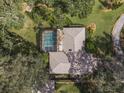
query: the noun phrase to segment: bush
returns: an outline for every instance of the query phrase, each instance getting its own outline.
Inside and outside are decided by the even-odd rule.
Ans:
[[[92,11],[92,8],[95,3],[95,0],[75,0],[77,1],[73,0],[50,0],[44,1],[46,0],[42,1],[38,0],[34,3],[34,7],[32,12],[30,13],[29,14],[35,22],[39,23],[40,19],[42,21],[46,21],[50,26],[61,27],[63,27],[63,23],[64,25],[68,25],[71,24],[71,20],[67,17],[67,15],[76,16],[80,17],[78,18],[83,18],[88,16]]]
[[[3,34],[0,28],[0,30],[0,66],[0,93],[31,93],[32,89],[32,87],[35,87],[36,89],[40,86],[41,87],[47,80],[47,76],[48,76],[46,67],[48,59],[47,56],[47,54],[43,54],[39,53],[35,46],[33,44],[26,41],[19,36],[15,34],[9,32],[5,30]]]
[[[88,31],[90,31],[90,33],[94,33],[96,30],[96,24],[94,23],[92,23],[87,26]]]
[[[122,0],[98,0],[108,9],[116,9],[117,8],[124,3],[124,1]]]

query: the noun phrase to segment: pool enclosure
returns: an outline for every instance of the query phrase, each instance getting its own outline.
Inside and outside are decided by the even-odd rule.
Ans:
[[[57,49],[57,35],[56,31],[51,31],[50,30],[42,32],[42,47],[43,51],[49,52],[54,51],[58,50]]]

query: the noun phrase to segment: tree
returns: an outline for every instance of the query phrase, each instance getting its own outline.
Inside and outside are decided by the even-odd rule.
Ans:
[[[0,0],[0,25],[3,25],[9,28],[12,27],[21,28],[23,25],[23,16],[20,12],[19,9],[19,5],[22,0]]]
[[[100,0],[103,4],[103,5],[109,9],[113,9],[119,7],[123,2],[124,4],[124,1],[122,0]]]
[[[24,39],[17,35],[13,33],[9,32],[9,29],[14,27],[14,28],[18,29],[22,27],[24,18],[23,14],[22,14],[20,9],[20,5],[23,0],[0,0],[0,93],[31,93],[31,92],[33,88],[38,89],[39,85],[41,85],[43,86],[48,79],[47,68],[46,70],[47,62],[47,54],[41,53],[39,52],[33,44],[26,41]]]
[[[68,22],[72,21],[66,16],[77,16],[81,18],[87,17],[87,15],[88,15],[92,12],[92,8],[95,2],[95,0],[38,0],[34,3],[34,7],[32,12],[28,14],[32,17],[33,20],[34,18],[35,22],[39,23],[43,22],[44,21],[45,21],[49,24],[53,26],[54,25],[56,25],[56,23],[60,26],[58,27],[62,27],[64,22],[64,25],[68,25]],[[39,18],[41,21],[42,22],[39,22]],[[42,18],[43,20],[41,20]]]
[[[0,93],[31,93],[31,92],[33,88],[38,89],[40,84],[40,86],[44,86],[45,83],[48,79],[47,69],[46,68],[47,64],[46,59],[44,59],[47,55],[42,53],[42,54],[38,52],[34,45],[24,40],[20,37],[17,35],[13,33],[11,33],[6,30],[5,31],[3,34],[1,30],[0,31],[0,67]]]
[[[114,59],[114,60],[109,61],[107,60],[102,60],[102,62],[98,64],[98,68],[97,69],[93,74],[87,75],[81,78],[83,79],[81,79],[82,89],[83,93],[119,93],[124,92],[124,84],[121,82],[124,78],[123,73],[124,75],[124,65],[120,62]]]

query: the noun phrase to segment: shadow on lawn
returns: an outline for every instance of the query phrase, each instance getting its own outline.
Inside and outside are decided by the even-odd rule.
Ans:
[[[42,51],[41,50],[41,46],[42,42],[41,43],[42,38],[42,34],[40,30],[38,30],[36,34],[36,43],[38,50]]]
[[[16,56],[18,54],[26,55],[30,55],[37,56],[38,52],[38,51],[35,45],[34,44],[23,39],[23,38],[16,34],[12,32],[6,31],[5,30],[5,34],[4,39],[6,40],[2,40],[0,46],[1,51],[2,55],[8,55],[9,54],[11,56]]]

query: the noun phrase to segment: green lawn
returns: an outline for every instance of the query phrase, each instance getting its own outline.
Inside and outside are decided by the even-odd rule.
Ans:
[[[69,84],[68,82],[68,85],[66,81],[65,83],[57,83],[56,85],[56,89],[55,93],[81,93],[80,90],[75,84],[71,83]]]
[[[83,24],[86,25],[92,23],[96,23],[97,28],[95,33],[93,34],[98,35],[102,35],[103,33],[104,32],[111,33],[113,27],[116,21],[121,14],[124,13],[124,5],[123,5],[115,10],[107,12],[100,10],[101,3],[97,0],[96,0],[95,5],[92,12],[88,17],[83,19],[79,19],[78,17],[73,17],[72,19],[73,23]]]

